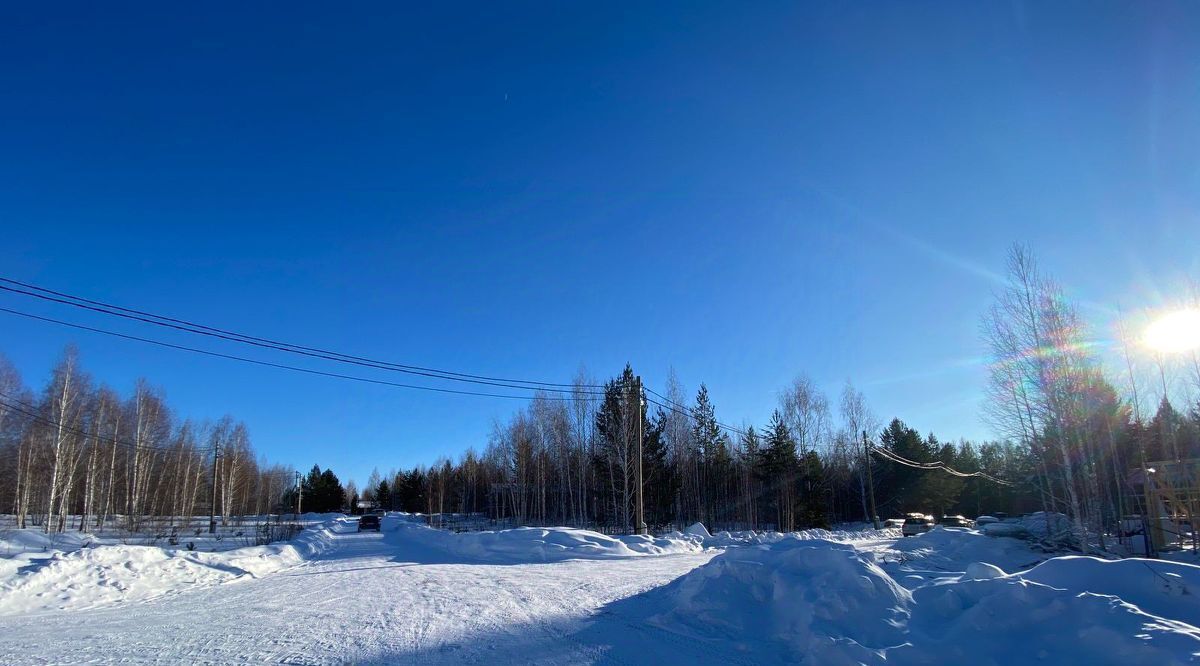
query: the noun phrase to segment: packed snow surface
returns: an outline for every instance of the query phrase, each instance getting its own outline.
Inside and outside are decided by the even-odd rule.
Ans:
[[[914,538],[899,538],[896,531],[710,532],[701,525],[669,535],[612,537],[572,528],[530,528],[458,534],[425,528],[412,516],[386,517],[382,533],[358,533],[355,519],[333,516],[289,543],[206,554],[143,546],[107,545],[51,554],[37,561],[14,556],[0,572],[0,664],[46,663],[504,663],[919,664],[1194,664],[1200,651],[1200,567],[1182,563],[1133,559],[1112,561],[1080,556],[1054,557],[1027,542],[960,528],[939,528]]]

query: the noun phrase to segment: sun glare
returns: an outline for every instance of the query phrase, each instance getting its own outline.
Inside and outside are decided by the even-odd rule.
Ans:
[[[1200,309],[1184,309],[1162,315],[1148,326],[1144,335],[1144,341],[1148,347],[1160,352],[1173,353],[1191,350],[1200,348]]]

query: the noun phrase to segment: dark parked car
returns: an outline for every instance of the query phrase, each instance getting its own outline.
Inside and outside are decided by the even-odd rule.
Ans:
[[[974,527],[974,522],[960,515],[943,515],[937,524],[948,527]]]
[[[358,531],[371,530],[379,532],[381,529],[381,516],[378,514],[365,514],[360,517]]]

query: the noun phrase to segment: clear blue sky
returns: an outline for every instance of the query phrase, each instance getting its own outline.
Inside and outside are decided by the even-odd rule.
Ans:
[[[946,438],[991,436],[979,416],[983,372],[977,328],[1010,242],[1024,241],[1083,302],[1131,307],[1165,294],[1200,262],[1200,11],[1194,3],[886,3],[471,4],[281,4],[9,5],[0,23],[0,274],[62,290],[260,335],[404,362],[499,375],[567,382],[581,364],[606,377],[630,361],[654,389],[673,366],[689,390],[706,381],[723,421],[763,423],[786,381],[803,372],[834,394],[849,377],[865,391],[875,411]],[[249,423],[257,449],[273,461],[329,467],[361,481],[372,467],[408,466],[484,444],[492,422],[518,407],[509,401],[444,396],[310,378],[76,333],[1,316],[0,348],[37,387],[66,342],[75,341],[90,372],[126,393],[139,375],[163,387],[181,415],[206,418],[229,412]],[[0,294],[0,304],[95,324],[99,319]]]

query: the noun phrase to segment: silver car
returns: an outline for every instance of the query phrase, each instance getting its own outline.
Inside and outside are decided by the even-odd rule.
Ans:
[[[902,535],[905,537],[918,535],[930,531],[935,526],[935,522],[931,516],[917,515],[910,515],[904,522],[902,529]]]

